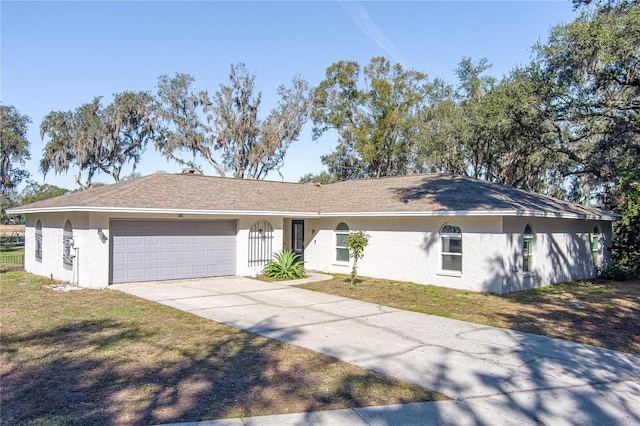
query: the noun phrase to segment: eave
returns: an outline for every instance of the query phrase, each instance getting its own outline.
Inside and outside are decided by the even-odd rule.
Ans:
[[[140,208],[68,206],[63,207],[35,208],[20,209],[22,208],[7,209],[7,213],[12,214],[58,213],[71,212],[113,213],[128,214],[155,214],[178,215],[215,215],[238,216],[269,216],[307,218],[338,217],[462,217],[466,216],[481,217],[501,216],[520,217],[532,217],[589,220],[607,220],[614,221],[618,218],[613,215],[584,214],[565,212],[552,212],[505,210],[471,210],[463,211],[445,210],[423,211],[372,211],[350,212],[346,211],[338,212],[285,211],[245,210],[212,210],[190,209]]]

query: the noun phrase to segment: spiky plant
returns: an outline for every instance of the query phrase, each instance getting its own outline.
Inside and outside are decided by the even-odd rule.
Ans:
[[[283,250],[283,251],[275,254],[274,259],[265,266],[264,273],[267,277],[284,280],[285,279],[296,279],[305,277],[303,261],[299,260],[299,255],[294,253],[290,250]]]

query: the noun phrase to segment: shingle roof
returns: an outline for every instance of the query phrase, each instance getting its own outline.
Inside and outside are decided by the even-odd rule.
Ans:
[[[298,213],[302,215],[382,215],[453,214],[457,213],[476,214],[511,214],[577,217],[611,219],[611,215],[600,209],[579,205],[485,181],[455,175],[437,174],[354,180],[325,185],[248,180],[180,174],[156,174],[101,187],[77,192],[12,209],[11,213],[25,213],[43,211],[87,210],[92,211],[165,211],[251,213]]]
[[[319,188],[312,184],[305,185],[290,183],[223,178],[197,175],[161,173],[77,192],[19,207],[15,210],[50,209],[58,209],[68,207],[74,207],[90,209],[130,209],[204,211],[231,211],[318,212],[318,206],[313,192]]]
[[[438,212],[518,212],[522,214],[568,215],[593,216],[605,216],[609,214],[601,209],[572,203],[490,182],[452,174],[421,175],[345,181],[326,186],[323,195],[321,207],[322,212],[419,212],[423,211]]]

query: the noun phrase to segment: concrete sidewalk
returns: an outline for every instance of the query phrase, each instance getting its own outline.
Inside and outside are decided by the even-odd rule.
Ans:
[[[206,425],[337,424],[576,424],[640,424],[640,357],[561,340],[416,313],[301,289],[278,283],[268,283],[239,277],[116,285],[114,289],[180,309],[222,323],[329,355],[341,360],[443,393],[455,401],[357,409],[216,421],[201,423]]]

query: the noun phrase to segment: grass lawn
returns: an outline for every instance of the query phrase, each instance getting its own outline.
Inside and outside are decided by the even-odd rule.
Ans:
[[[24,255],[24,245],[12,244],[1,244],[0,247],[0,259],[1,257],[6,255],[10,256],[17,255]]]
[[[0,273],[1,352],[0,357],[2,424],[61,425],[120,424],[137,425],[309,411],[446,399],[443,395],[338,361],[327,356],[248,333],[167,307],[110,290],[55,291],[48,287],[56,282],[17,271]]]
[[[327,281],[304,284],[299,287],[403,309],[462,320],[475,323],[539,334],[640,355],[640,280],[621,282],[574,282],[500,296],[480,293],[378,279],[362,278],[356,288],[350,288],[346,274]]]
[[[10,270],[22,269],[23,258],[24,254],[24,245],[4,244],[0,244],[0,272]]]

